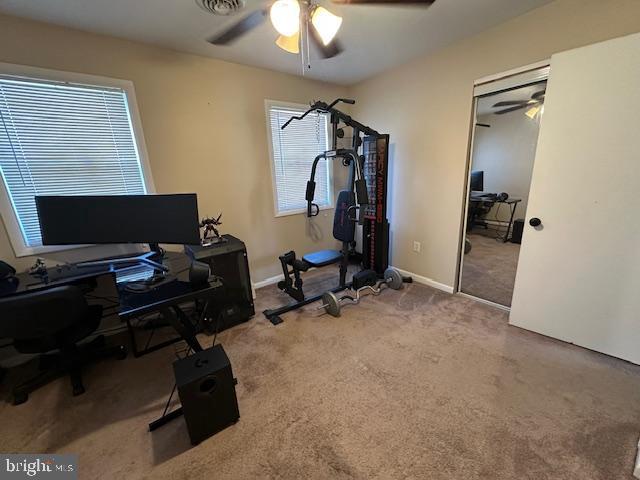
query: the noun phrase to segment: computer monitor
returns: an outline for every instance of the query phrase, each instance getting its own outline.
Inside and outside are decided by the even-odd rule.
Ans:
[[[158,243],[175,244],[198,244],[200,240],[199,229],[199,220],[196,194],[173,194],[169,195],[115,195],[93,196],[35,196],[43,245],[106,244],[145,243],[153,245]]]
[[[481,192],[484,191],[483,179],[484,173],[483,171],[472,171],[470,177],[470,191],[477,191]]]

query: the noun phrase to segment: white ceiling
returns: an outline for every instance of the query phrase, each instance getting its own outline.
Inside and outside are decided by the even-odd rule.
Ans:
[[[494,104],[503,101],[521,101],[530,100],[532,95],[537,92],[545,89],[544,84],[547,82],[541,82],[535,84],[521,87],[513,90],[505,91],[482,97],[478,100],[476,117],[481,117],[491,114],[509,107],[493,107]]]
[[[266,1],[248,0],[244,11],[232,17],[214,16],[204,11],[191,0],[0,0],[0,12],[7,14],[167,47],[172,49],[295,74],[301,74],[300,57],[282,51],[274,44],[276,33],[269,21],[249,33],[230,46],[214,46],[207,43],[205,38],[224,29],[246,13],[266,4]],[[344,84],[351,84],[416,57],[443,47],[455,41],[475,34],[551,1],[547,0],[438,0],[430,8],[412,7],[334,5],[328,0],[319,0],[323,5],[344,18],[339,37],[346,50],[334,59],[321,60],[312,53],[312,70],[305,74],[312,78]]]

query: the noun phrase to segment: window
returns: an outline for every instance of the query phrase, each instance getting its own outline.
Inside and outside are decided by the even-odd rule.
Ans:
[[[329,124],[328,114],[310,113],[305,119],[291,122],[284,131],[280,128],[292,115],[300,115],[307,110],[307,106],[267,101],[267,120],[271,143],[271,154],[276,216],[300,213],[306,211],[305,195],[307,182],[310,177],[313,161],[318,154],[330,149]],[[324,159],[318,162],[315,178],[316,185],[314,202],[321,208],[331,208],[333,199],[331,172],[331,164]]]
[[[45,251],[51,247],[43,247],[34,199],[36,195],[70,195],[147,194],[147,186],[130,111],[131,103],[126,89],[121,86],[88,84],[33,77],[9,75],[0,70],[0,171],[6,196],[2,211],[16,254],[20,256]]]

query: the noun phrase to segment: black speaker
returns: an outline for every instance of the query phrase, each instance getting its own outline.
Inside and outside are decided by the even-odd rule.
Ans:
[[[193,285],[197,286],[206,284],[208,281],[211,273],[209,264],[195,260],[193,260],[189,270],[189,282]]]
[[[237,422],[239,418],[239,412],[235,388],[237,382],[233,375],[230,362],[222,346],[215,346],[174,362],[173,365],[178,393],[191,442],[195,445],[227,427]]]

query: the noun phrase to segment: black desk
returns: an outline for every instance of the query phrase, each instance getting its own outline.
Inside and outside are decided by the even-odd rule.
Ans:
[[[163,342],[150,348],[146,353],[156,350],[176,341],[184,340],[195,353],[203,350],[196,337],[196,327],[180,307],[183,303],[201,300],[207,302],[215,300],[224,293],[223,283],[218,279],[201,286],[194,286],[188,280],[188,272],[191,261],[184,253],[167,252],[162,263],[169,268],[169,279],[153,286],[148,291],[133,293],[127,290],[124,281],[138,273],[144,276],[144,269],[130,268],[115,270],[111,267],[95,268],[85,271],[73,271],[74,275],[52,281],[26,273],[17,274],[16,280],[0,284],[0,296],[18,295],[43,289],[72,284],[78,286],[89,296],[98,289],[102,288],[102,293],[93,298],[111,299],[120,304],[117,313],[128,325],[134,350],[134,355],[138,357],[130,321],[137,316],[156,312],[160,313],[179,335],[176,339]],[[150,424],[151,431],[181,414],[181,408],[167,414],[165,413],[160,418]],[[149,267],[145,267],[149,274],[153,271]]]
[[[194,351],[202,350],[195,337],[196,327],[179,306],[186,303],[202,301],[206,303],[220,300],[224,291],[222,282],[216,280],[202,286],[193,286],[188,279],[188,272],[191,261],[185,253],[167,252],[162,263],[169,268],[170,279],[153,286],[149,291],[132,293],[126,289],[125,279],[132,276],[130,271],[122,271],[117,274],[117,288],[120,305],[119,317],[127,323],[134,357],[138,357],[152,352],[183,339]],[[137,317],[156,312],[161,314],[179,335],[179,337],[161,342],[150,347],[145,347],[143,351],[138,350],[134,330],[130,321]],[[142,267],[143,275],[145,270],[151,274],[152,270],[148,267]],[[203,313],[208,309],[204,308]]]
[[[0,297],[22,294],[44,289],[65,285],[74,285],[90,287],[93,285],[95,287],[98,279],[103,279],[115,286],[115,272],[108,268],[104,267],[99,269],[92,269],[85,272],[62,279],[50,280],[26,273],[18,273],[15,278],[4,282],[0,282]]]
[[[127,290],[125,280],[132,277],[142,277],[154,273],[150,267],[134,267],[115,270],[107,266],[97,268],[93,267],[74,270],[70,276],[53,280],[25,273],[17,274],[13,281],[0,283],[0,297],[21,294],[64,285],[77,285],[88,295],[100,288],[102,293],[93,298],[109,298],[114,302],[118,302],[117,313],[121,319],[128,322],[137,316],[155,312],[167,313],[167,319],[180,335],[193,348],[190,332],[180,328],[185,318],[183,313],[176,314],[176,307],[187,302],[201,300],[214,300],[223,293],[223,284],[218,279],[202,286],[194,286],[189,282],[188,272],[191,261],[185,253],[167,252],[162,263],[169,268],[168,279],[153,286],[147,291],[133,293]],[[179,316],[180,323],[175,323],[175,315]]]
[[[505,244],[509,239],[509,237],[512,227],[516,209],[518,204],[523,199],[519,198],[510,197],[505,200],[501,200],[489,195],[481,193],[477,193],[471,192],[469,199],[469,214],[467,223],[469,231],[477,222],[478,213],[477,213],[479,205],[488,204],[492,206],[497,203],[500,203],[508,205],[510,209],[510,218],[507,224],[507,229],[503,241]]]

